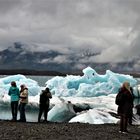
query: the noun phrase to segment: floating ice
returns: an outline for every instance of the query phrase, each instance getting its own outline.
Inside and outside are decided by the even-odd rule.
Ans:
[[[132,76],[128,75],[121,74],[115,73],[109,70],[107,70],[105,75],[96,74],[98,73],[93,69],[89,67],[88,67],[83,70],[83,76],[78,76],[68,75],[65,77],[63,77],[57,76],[47,81],[46,84],[51,90],[54,95],[59,96],[70,97],[68,96],[83,97],[94,97],[99,96],[112,94],[116,94],[118,91],[118,90],[124,81],[129,81],[131,86],[135,86],[137,83],[137,82]],[[137,95],[136,90],[135,91],[135,95]]]
[[[39,94],[37,93],[39,93],[41,89],[36,81],[35,81],[31,79],[27,78],[23,75],[17,74],[19,75],[8,76],[4,78],[0,78],[0,98],[4,97],[5,95],[8,99],[7,94],[9,89],[11,85],[10,86],[11,81],[15,81],[17,85],[17,87],[19,87],[19,89],[21,84],[25,84],[28,88],[29,92],[29,96],[34,96]]]
[[[73,104],[72,106],[71,102],[65,102],[64,99],[61,103],[55,104],[55,106],[49,111],[48,116],[48,120],[54,122],[68,122],[72,117],[76,116],[76,114],[73,109]]]
[[[104,110],[94,109],[90,109],[90,110],[82,114],[78,115],[70,120],[69,122],[78,122],[83,123],[98,124],[113,123],[117,123],[119,119],[116,118],[111,116],[109,113]]]

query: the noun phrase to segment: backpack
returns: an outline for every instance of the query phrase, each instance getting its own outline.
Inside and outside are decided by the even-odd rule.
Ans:
[[[116,105],[122,105],[123,103],[123,94],[119,91],[120,92],[116,95],[115,102]]]

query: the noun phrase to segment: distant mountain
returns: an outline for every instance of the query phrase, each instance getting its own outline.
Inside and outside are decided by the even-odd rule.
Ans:
[[[56,51],[48,50],[50,51],[44,52],[35,52],[27,51],[27,45],[25,50],[25,46],[19,42],[15,42],[13,46],[9,47],[6,49],[0,52],[0,63],[1,67],[0,69],[38,69],[42,70],[46,69],[51,70],[51,64],[52,66],[54,65],[53,62],[42,64],[40,62],[45,59],[52,59],[56,57],[57,56],[62,55],[62,54]]]
[[[80,63],[80,59],[83,59],[92,55],[97,55],[97,53],[91,52],[87,50],[88,51],[81,52],[81,54],[77,53],[75,53],[65,54],[61,52],[52,50],[38,52],[34,51],[34,52],[27,49],[28,48],[30,48],[30,46],[28,46],[20,42],[15,42],[13,45],[4,50],[0,52],[0,65],[1,65],[0,69],[23,69],[42,70],[47,70],[51,71],[68,72],[80,70],[74,66]],[[63,58],[67,58],[67,61],[61,60],[61,57]],[[60,59],[58,62],[57,59],[58,58]],[[88,66],[86,63],[85,64]]]
[[[64,53],[57,50],[57,51],[52,50],[42,51],[33,51],[29,50],[30,46],[31,45],[24,44],[20,42],[15,42],[13,45],[4,50],[0,52],[0,70],[12,70],[17,69],[22,70],[31,70],[46,71],[44,70],[65,73],[81,73],[81,72],[84,66],[85,67],[89,66],[93,68],[97,71],[99,72],[103,72],[108,69],[119,72],[124,71],[128,72],[133,70],[133,66],[135,65],[135,61],[134,61],[127,63],[128,62],[118,63],[114,65],[110,63],[97,63],[89,62],[88,59],[90,57],[95,56],[100,54],[100,52],[96,52],[92,50],[87,49],[75,51],[70,51],[70,53]],[[79,66],[82,65],[82,67]]]

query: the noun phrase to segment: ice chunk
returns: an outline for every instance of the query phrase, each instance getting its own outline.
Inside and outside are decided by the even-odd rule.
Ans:
[[[67,75],[66,77],[62,77],[58,76],[51,79],[46,82],[46,84],[51,90],[54,95],[59,96],[63,96],[67,97],[71,96],[80,97],[94,97],[99,96],[112,94],[116,94],[118,91],[123,82],[127,81],[131,83],[130,84],[131,86],[135,86],[137,83],[137,82],[132,76],[128,75],[121,74],[115,73],[109,70],[108,69],[104,75],[102,75],[98,74],[95,70],[89,67],[88,67],[83,70],[83,76],[79,76]]]
[[[66,102],[63,100],[61,100],[62,102],[58,104],[54,104],[56,105],[49,111],[48,115],[48,119],[49,121],[58,122],[68,122],[72,117],[76,116],[76,114],[73,109],[73,104],[72,106],[71,102]]]
[[[114,117],[113,117],[107,112],[103,110],[95,109],[90,109],[90,110],[73,118],[68,122],[78,122],[83,123],[98,124],[113,123],[117,123],[118,121],[118,119]]]
[[[11,85],[10,86],[11,81],[15,81],[17,85],[17,87],[21,88],[20,87],[21,84],[25,84],[28,88],[29,92],[29,95],[32,96],[38,95],[39,92],[40,94],[41,88],[39,86],[37,82],[31,79],[27,78],[23,75],[17,74],[19,75],[8,76],[4,78],[0,78],[0,96],[3,96],[8,93],[8,91]]]

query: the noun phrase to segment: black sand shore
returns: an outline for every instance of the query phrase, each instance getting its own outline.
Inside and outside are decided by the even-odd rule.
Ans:
[[[1,119],[0,124],[0,140],[140,140],[140,126],[129,126],[128,129],[131,132],[127,134],[122,134],[118,132],[118,126],[117,124],[113,124],[95,125],[91,124],[71,123],[29,123],[31,122],[24,123],[18,122],[2,121]]]

